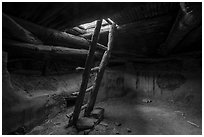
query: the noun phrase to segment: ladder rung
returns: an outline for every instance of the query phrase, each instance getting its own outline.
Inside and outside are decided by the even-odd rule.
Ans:
[[[109,49],[107,47],[99,43],[97,43],[97,47],[101,48],[101,49],[105,50]]]
[[[86,90],[87,93],[91,91],[93,88],[93,86],[92,86],[87,89]]]
[[[67,119],[68,118],[72,117],[73,113],[72,111],[71,113],[67,114],[66,115]],[[81,111],[85,109],[87,106],[87,104],[86,104],[81,107]]]
[[[91,69],[91,72],[98,72],[99,71],[99,67],[95,67]],[[78,67],[76,69],[77,71],[84,70],[86,68]]]
[[[104,50],[107,50],[107,47],[99,43],[97,43],[97,47]],[[87,40],[90,42],[91,42],[91,40]]]
[[[70,95],[72,96],[69,96],[65,98],[67,101],[74,100],[78,97],[74,95]]]
[[[99,71],[99,67],[95,67],[91,69],[91,72],[98,72]]]
[[[84,70],[86,68],[78,67],[76,69],[77,71]]]
[[[93,88],[93,86],[90,87],[86,89],[86,93],[90,92]],[[76,96],[80,93],[78,92],[74,92],[70,95]]]

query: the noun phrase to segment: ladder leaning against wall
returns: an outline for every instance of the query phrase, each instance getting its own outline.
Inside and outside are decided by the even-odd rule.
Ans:
[[[109,31],[108,42],[108,44],[106,48],[101,61],[99,67],[91,68],[93,60],[94,60],[94,54],[96,50],[97,43],[99,38],[100,31],[102,23],[102,18],[101,20],[97,20],[95,29],[92,38],[90,46],[88,55],[86,60],[85,67],[82,77],[82,81],[78,96],[76,101],[75,106],[73,113],[69,114],[69,125],[76,125],[77,122],[81,111],[84,109],[85,109],[84,114],[84,116],[89,116],[93,109],[96,101],[97,96],[103,76],[106,66],[110,57],[111,52],[113,45],[113,40],[116,28],[116,24],[114,23],[112,23]],[[93,84],[94,85],[87,89],[87,87],[91,72],[97,72],[97,74],[93,83]],[[91,91],[88,103],[84,105],[83,104],[85,93]]]

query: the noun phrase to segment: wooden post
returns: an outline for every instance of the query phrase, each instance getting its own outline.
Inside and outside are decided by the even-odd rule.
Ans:
[[[91,65],[93,61],[94,55],[94,54],[96,47],[99,36],[101,26],[102,22],[102,20],[98,20],[96,24],[96,28],[95,28],[93,37],[92,38],[91,47],[89,48],[89,52],[88,56],[86,60],[85,69],[83,73],[82,80],[82,81],[79,94],[77,98],[73,115],[73,119],[71,120],[71,124],[77,125],[76,124],[76,123],[78,119],[81,109],[81,105],[82,106],[85,94],[88,82],[91,69]]]
[[[89,116],[94,107],[96,100],[101,81],[102,80],[106,65],[107,65],[109,57],[110,57],[112,46],[113,46],[114,34],[116,28],[115,24],[112,24],[109,34],[108,50],[106,51],[105,52],[103,56],[102,60],[99,67],[99,71],[95,80],[95,84],[94,85],[92,93],[91,91],[90,97],[87,108],[85,111],[84,116]]]

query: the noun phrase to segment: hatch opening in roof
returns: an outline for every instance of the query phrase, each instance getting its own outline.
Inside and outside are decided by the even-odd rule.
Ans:
[[[93,21],[93,22],[83,24],[78,27],[80,27],[86,29],[84,30],[95,28],[96,24],[97,21]],[[114,21],[109,18],[105,19],[107,20],[103,19],[102,22],[102,27],[106,27],[109,26],[109,25],[114,23]],[[116,25],[117,27],[117,24]]]

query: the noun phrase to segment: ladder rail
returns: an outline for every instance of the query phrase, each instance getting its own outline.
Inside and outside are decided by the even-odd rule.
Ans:
[[[82,77],[82,81],[79,94],[77,98],[73,114],[73,119],[71,120],[71,124],[76,125],[76,123],[78,119],[81,109],[81,105],[82,106],[85,94],[88,82],[91,69],[91,65],[93,61],[94,55],[96,49],[98,38],[99,40],[99,35],[102,23],[102,20],[98,20],[96,23],[96,27],[94,31],[94,35],[92,36],[92,40],[91,45],[89,49],[89,53],[86,60],[85,67]]]
[[[99,71],[96,76],[95,81],[92,92],[91,92],[89,101],[87,105],[87,108],[85,109],[84,116],[89,116],[94,107],[96,100],[97,96],[103,76],[107,63],[108,65],[108,60],[109,60],[112,48],[113,47],[114,35],[116,28],[116,26],[114,22],[111,26],[109,33],[108,42],[108,47],[104,54],[99,67]]]

